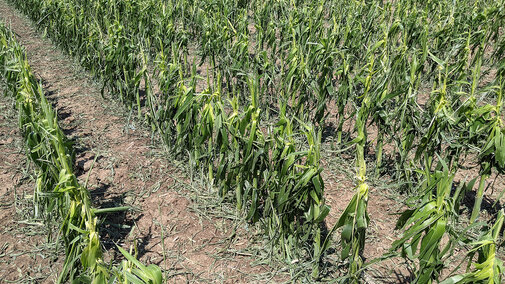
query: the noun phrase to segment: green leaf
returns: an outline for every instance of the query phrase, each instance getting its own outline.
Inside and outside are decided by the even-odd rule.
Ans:
[[[323,221],[329,213],[330,211],[330,207],[326,205],[323,205],[318,216],[316,218],[314,222],[319,223]]]
[[[417,209],[406,209],[401,215],[396,224],[395,229],[400,229],[404,227],[407,221],[412,215],[416,210]]]
[[[495,150],[496,148],[495,158],[500,168],[504,168],[505,166],[505,136],[501,131],[497,131],[496,135],[495,136]]]
[[[440,284],[452,284],[461,283],[461,281],[466,277],[463,275],[456,275],[454,276],[453,276],[444,280],[445,281],[440,282]]]
[[[353,233],[353,228],[352,224],[347,224],[343,227],[341,235],[342,239],[346,242],[349,242]]]

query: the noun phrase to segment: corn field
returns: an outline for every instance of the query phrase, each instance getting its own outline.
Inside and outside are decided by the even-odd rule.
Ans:
[[[160,137],[168,151],[189,162],[193,174],[201,176],[216,189],[223,201],[235,204],[237,211],[247,222],[260,224],[272,251],[288,263],[303,260],[311,266],[311,280],[359,283],[370,264],[393,257],[401,257],[414,265],[412,283],[502,283],[504,268],[498,252],[502,244],[503,209],[500,204],[505,189],[501,188],[494,205],[497,213],[485,219],[481,209],[490,177],[501,177],[505,169],[505,128],[502,111],[505,87],[505,0],[380,1],[376,0],[327,1],[269,0],[258,1],[200,0],[8,0],[36,23],[38,28],[63,50],[73,57],[101,83],[103,95],[110,94],[135,113]],[[77,266],[101,278],[111,272],[102,265],[94,235],[96,218],[85,191],[72,174],[71,148],[60,132],[39,86],[30,75],[21,51],[4,27],[2,54],[19,54],[0,57],[10,93],[17,98],[21,125],[29,145],[42,145],[30,154],[39,171],[39,181],[35,197],[39,214],[56,207],[61,213],[68,259],[60,279],[75,279]],[[370,178],[380,178],[400,185],[397,191],[409,197],[404,212],[397,217],[396,229],[402,233],[381,259],[367,260],[363,257],[370,219],[368,209]],[[348,149],[355,157],[355,194],[335,224],[326,230],[325,221],[330,209],[326,201],[321,154],[327,145],[334,149]],[[345,266],[346,276],[329,280],[322,266],[330,250],[337,250]],[[461,249],[466,253],[464,262],[451,271],[447,262],[453,251]],[[475,200],[467,215],[462,214],[465,196],[475,190]],[[148,280],[146,271],[159,271],[137,264],[138,279]],[[456,175],[471,171],[470,180],[456,180]],[[44,127],[31,121],[38,115],[43,116]],[[46,188],[56,188],[49,199]],[[31,97],[20,97],[28,89]],[[62,214],[70,209],[75,215]]]

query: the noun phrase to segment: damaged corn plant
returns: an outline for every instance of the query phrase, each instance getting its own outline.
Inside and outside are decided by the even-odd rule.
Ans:
[[[80,185],[73,171],[73,154],[72,145],[58,125],[57,116],[51,105],[47,100],[40,84],[32,74],[23,49],[16,41],[12,32],[0,23],[0,67],[1,75],[7,89],[6,94],[15,98],[19,116],[19,126],[23,135],[28,157],[35,166],[36,176],[36,187],[33,194],[34,218],[45,219],[52,218],[61,222],[58,237],[62,239],[65,250],[65,260],[57,281],[59,283],[70,281],[74,283],[113,283],[117,281],[126,281],[140,283],[161,283],[162,279],[161,271],[157,266],[151,265],[146,267],[127,252],[123,252],[126,258],[122,267],[115,267],[105,262],[102,257],[103,253],[97,223],[97,213],[112,212],[129,209],[121,207],[98,210],[92,207],[88,190]]]

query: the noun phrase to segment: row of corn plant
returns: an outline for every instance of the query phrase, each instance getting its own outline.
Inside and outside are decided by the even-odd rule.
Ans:
[[[342,227],[341,237],[342,249],[341,259],[349,261],[348,281],[353,282],[357,282],[363,267],[363,258],[362,256],[365,244],[366,232],[368,227],[369,219],[367,210],[369,194],[369,187],[366,180],[366,168],[365,151],[367,139],[367,132],[366,125],[370,112],[373,75],[375,71],[375,57],[371,49],[369,53],[370,59],[369,64],[365,71],[365,75],[359,110],[356,115],[356,125],[357,136],[352,142],[356,144],[356,192],[339,219],[335,227],[337,228]]]
[[[112,212],[128,209],[123,207],[100,209],[92,208],[88,190],[80,185],[73,171],[73,153],[71,143],[67,140],[57,122],[57,115],[45,96],[40,83],[36,80],[30,69],[23,49],[16,41],[12,32],[1,23],[0,28],[0,70],[6,86],[6,94],[15,98],[17,108],[19,112],[19,125],[24,138],[28,156],[35,166],[37,179],[34,194],[34,218],[47,218],[51,217],[61,219],[61,226],[57,237],[63,239],[66,254],[63,268],[58,278],[58,283],[69,281],[73,283],[113,283],[117,281],[125,283],[161,283],[161,271],[157,266],[151,265],[146,267],[140,263],[129,253],[121,249],[126,259],[121,267],[114,267],[105,263],[102,256],[103,252],[99,237],[97,224],[98,220],[97,214]]]
[[[148,89],[149,119],[168,145],[178,153],[188,153],[191,166],[199,170],[217,187],[222,198],[232,200],[237,203],[237,209],[244,213],[246,220],[253,223],[260,222],[271,243],[272,250],[279,251],[286,260],[290,262],[304,256],[304,252],[310,253],[314,263],[313,275],[318,276],[319,262],[328,246],[320,227],[330,209],[324,202],[324,184],[320,174],[322,170],[319,166],[321,133],[316,131],[312,126],[304,124],[304,130],[300,133],[293,132],[293,119],[286,116],[285,106],[281,108],[279,119],[274,125],[263,123],[261,109],[258,104],[260,94],[258,78],[251,74],[248,80],[248,86],[252,95],[250,104],[244,109],[240,109],[238,95],[225,102],[223,96],[221,86],[217,85],[215,90],[210,86],[201,93],[196,93],[193,86],[185,84],[180,72],[183,64],[175,61],[167,65],[165,60],[160,59],[156,74],[159,78],[162,93],[157,95]],[[305,139],[308,149],[301,149],[296,139]],[[163,104],[156,104],[162,97],[166,100]]]

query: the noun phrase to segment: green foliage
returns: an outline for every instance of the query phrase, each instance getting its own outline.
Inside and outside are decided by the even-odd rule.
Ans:
[[[425,173],[426,177],[422,190],[425,194],[420,205],[417,208],[405,211],[398,220],[397,229],[405,229],[401,238],[393,243],[391,250],[396,250],[401,249],[402,256],[419,261],[419,266],[414,283],[431,283],[438,278],[441,270],[444,266],[443,261],[443,257],[448,253],[453,241],[451,238],[446,245],[442,245],[442,239],[449,230],[448,224],[454,219],[454,207],[453,201],[458,196],[451,196],[451,191],[454,175],[449,173],[448,167],[444,163],[442,169],[432,174],[427,168]]]
[[[441,282],[442,284],[463,283],[486,283],[493,284],[502,282],[502,276],[504,272],[503,261],[497,258],[496,253],[497,246],[499,246],[499,235],[503,225],[504,217],[503,209],[499,211],[498,216],[494,224],[490,229],[483,231],[477,240],[472,243],[472,247],[467,254],[468,261],[467,272],[463,274],[452,276]],[[477,254],[477,261],[473,262],[475,254]],[[472,265],[474,269],[470,270]]]

